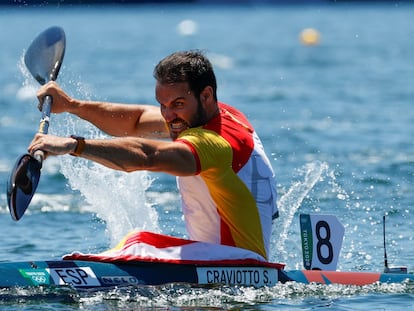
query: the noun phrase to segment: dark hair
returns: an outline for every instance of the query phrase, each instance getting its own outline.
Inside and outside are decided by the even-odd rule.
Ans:
[[[206,86],[211,86],[213,89],[213,95],[215,100],[217,100],[217,84],[216,79],[211,62],[203,55],[203,53],[197,50],[188,51],[176,52],[162,59],[156,66],[153,73],[154,77],[159,83],[164,84],[187,82],[189,85],[190,89],[194,94],[197,99]]]

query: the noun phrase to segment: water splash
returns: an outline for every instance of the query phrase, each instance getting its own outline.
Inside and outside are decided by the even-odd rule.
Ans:
[[[319,199],[328,197],[330,202],[335,201],[345,201],[348,208],[349,196],[343,188],[337,183],[334,170],[330,169],[328,163],[319,161],[313,161],[296,170],[300,180],[294,182],[291,186],[281,197],[278,203],[280,212],[280,221],[276,221],[273,235],[272,244],[273,252],[270,259],[274,261],[281,261],[293,263],[293,259],[301,254],[299,232],[292,234],[293,222],[296,216],[305,199],[313,203],[312,211],[307,210],[303,213],[315,212],[320,213],[322,210],[319,204]],[[310,191],[314,191],[316,198],[310,196]],[[299,263],[297,263],[295,268],[299,268]],[[322,188],[316,187],[318,185]]]
[[[262,305],[264,309],[300,309],[313,310],[318,307],[325,308],[328,302],[335,305],[346,305],[348,301],[341,299],[345,295],[349,298],[363,296],[375,299],[378,294],[411,295],[414,290],[413,286],[409,284],[376,284],[364,286],[355,286],[334,284],[327,286],[323,284],[304,284],[293,282],[283,284],[279,283],[272,287],[254,288],[250,287],[218,286],[212,288],[204,287],[195,287],[189,284],[171,284],[159,286],[149,286],[117,288],[110,292],[79,296],[79,303],[86,308],[93,307],[100,303],[101,307],[109,305],[118,310],[135,310],[145,308],[167,310],[171,309],[178,310],[232,310],[236,309],[245,310],[260,309],[256,307]],[[383,301],[387,301],[386,295]],[[294,308],[288,308],[289,304]]]
[[[283,219],[281,227],[277,234],[277,238],[274,246],[272,249],[276,251],[280,260],[282,258],[286,261],[288,256],[285,245],[288,238],[288,233],[291,227],[294,216],[300,207],[302,202],[315,185],[327,171],[329,167],[327,163],[316,161],[315,162],[307,163],[304,167],[299,170],[299,174],[304,175],[302,181],[295,182],[290,188],[280,199],[278,203],[281,219]]]
[[[133,230],[147,230],[159,233],[158,215],[146,197],[146,190],[150,187],[152,180],[147,172],[143,171],[128,173],[121,172],[110,169],[96,163],[79,158],[68,156],[59,157],[62,174],[67,178],[70,188],[79,191],[85,200],[81,210],[92,212],[106,224],[106,232],[112,247],[116,244],[128,233]],[[90,139],[97,138],[108,138],[104,134],[90,124],[73,116],[67,115],[54,116],[54,126],[50,133],[62,136],[68,136],[74,133],[85,136]]]
[[[145,172],[126,173],[114,171],[106,168],[95,163],[90,163],[82,159],[68,159],[68,157],[62,157],[61,161],[62,167],[62,173],[68,178],[71,188],[80,192],[88,204],[83,207],[84,210],[95,213],[98,218],[105,221],[107,234],[111,241],[110,244],[114,245],[120,241],[127,233],[133,230],[146,230],[158,232],[158,217],[151,205],[147,203],[145,192],[148,188],[152,181]]]
[[[77,292],[69,287],[50,288],[34,287],[28,289],[14,288],[0,290],[0,307],[16,306],[16,309],[31,309],[41,301],[43,305],[51,306],[47,309],[54,309],[117,310],[218,310],[287,309],[293,309],[314,310],[319,308],[325,308],[329,305],[335,309],[349,310],[348,304],[355,298],[359,303],[364,303],[368,308],[374,306],[369,300],[374,300],[376,306],[389,306],[391,301],[403,301],[407,307],[402,310],[410,310],[411,302],[410,298],[414,293],[414,287],[411,283],[391,284],[375,284],[363,286],[311,284],[290,282],[285,284],[279,283],[272,287],[255,288],[249,287],[224,286],[208,287],[196,287],[189,284],[170,284],[158,286],[140,286],[118,287],[111,290],[101,291],[85,291]],[[363,301],[359,301],[359,297],[364,297]]]
[[[82,205],[79,209],[93,213],[106,224],[106,233],[112,246],[116,244],[128,233],[133,230],[147,230],[159,233],[158,215],[146,197],[146,190],[150,187],[152,180],[147,172],[124,173],[112,170],[98,164],[79,158],[68,156],[63,156],[58,158],[48,159],[44,166],[43,172],[53,163],[60,168],[60,172],[65,176],[71,189],[79,192],[84,200],[74,199],[76,205]],[[74,116],[66,114],[57,115],[53,114],[51,120],[50,134],[62,136],[68,136],[75,133],[90,138],[108,138],[103,133],[90,124]],[[23,77],[22,87],[18,95],[23,100],[33,99],[39,86],[34,80],[24,64],[23,54],[19,61],[18,65]],[[78,79],[68,79],[69,83],[63,83],[62,87],[70,90],[74,88],[79,97],[91,99],[91,95]],[[62,70],[61,77],[70,74],[66,70]],[[56,207],[50,207],[50,204],[38,204],[47,207],[56,210]],[[38,194],[35,199],[39,198]]]

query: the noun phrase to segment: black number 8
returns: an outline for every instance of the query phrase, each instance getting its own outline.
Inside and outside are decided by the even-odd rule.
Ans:
[[[326,265],[331,263],[333,259],[333,247],[330,241],[331,234],[329,224],[325,221],[319,221],[316,225],[316,234],[318,241],[317,246],[316,244],[317,250],[317,255],[320,262]],[[328,253],[326,257],[324,257],[321,250],[324,245],[328,248]],[[321,235],[321,229],[324,228],[327,236],[323,237]]]

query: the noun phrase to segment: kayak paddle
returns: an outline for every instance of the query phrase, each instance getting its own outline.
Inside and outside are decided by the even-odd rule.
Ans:
[[[65,34],[62,28],[54,26],[40,33],[31,44],[25,54],[24,61],[27,68],[35,79],[42,85],[50,81],[56,80],[58,74],[63,60],[66,44]],[[7,198],[9,210],[12,218],[17,221],[22,217],[28,206],[36,190],[40,177],[42,165],[45,155],[43,151],[37,150],[33,155],[29,154],[25,154],[18,158],[11,172],[7,185]],[[43,103],[41,120],[38,132],[45,134],[48,132],[52,100],[51,96],[46,96]]]

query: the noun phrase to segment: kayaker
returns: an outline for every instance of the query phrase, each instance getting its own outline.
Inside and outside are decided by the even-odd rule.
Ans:
[[[31,154],[40,149],[46,152],[48,156],[69,154],[94,161],[113,169],[128,172],[143,170],[168,173],[176,176],[182,200],[182,207],[189,238],[193,240],[239,247],[254,251],[268,260],[273,219],[278,216],[275,174],[262,146],[260,139],[247,119],[239,110],[217,100],[216,79],[211,62],[199,51],[175,52],[161,60],[156,66],[153,73],[156,81],[155,96],[160,105],[136,105],[80,100],[68,96],[56,82],[50,82],[40,88],[38,94],[40,109],[45,95],[53,97],[52,113],[68,112],[90,122],[113,138],[109,139],[86,139],[77,136],[65,137],[37,134],[28,149]]]

